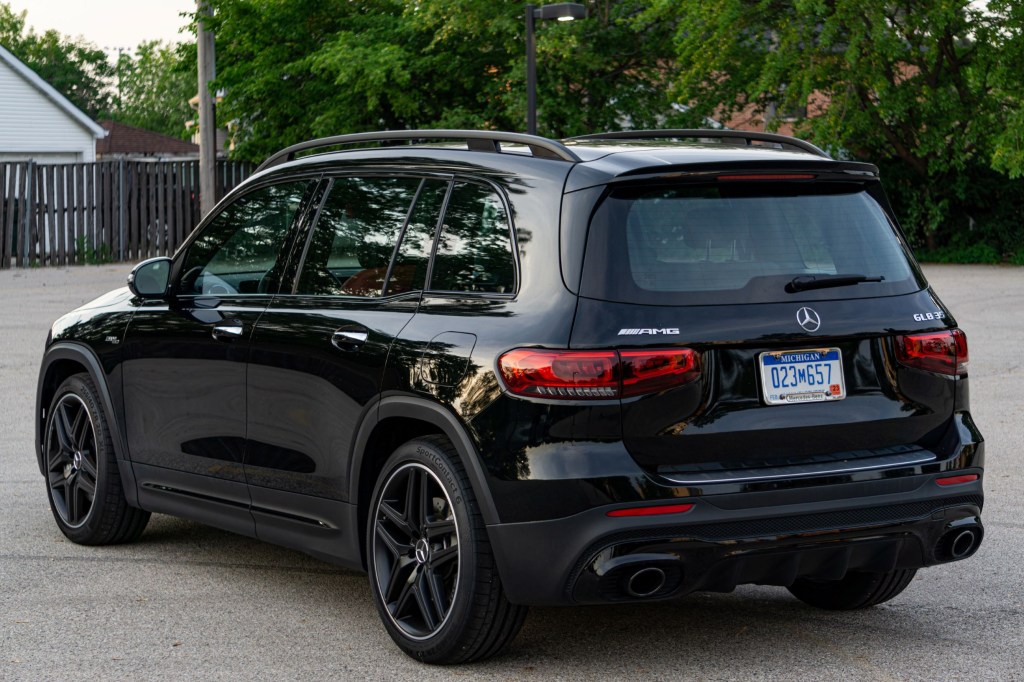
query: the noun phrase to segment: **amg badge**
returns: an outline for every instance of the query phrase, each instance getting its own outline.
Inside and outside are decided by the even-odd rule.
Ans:
[[[625,328],[619,330],[618,335],[656,335],[660,334],[669,335],[679,335],[679,328]]]

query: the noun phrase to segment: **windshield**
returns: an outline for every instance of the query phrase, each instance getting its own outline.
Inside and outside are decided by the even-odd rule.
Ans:
[[[881,207],[862,186],[846,183],[718,182],[714,183],[616,189],[603,200],[592,219],[583,276],[583,295],[611,301],[671,305],[766,302],[851,298],[908,293],[920,289],[900,241]],[[834,276],[829,286],[793,287],[794,278]]]

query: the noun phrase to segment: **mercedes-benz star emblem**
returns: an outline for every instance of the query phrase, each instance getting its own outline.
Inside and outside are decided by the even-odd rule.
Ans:
[[[427,563],[430,557],[430,547],[428,542],[425,538],[421,538],[415,545],[415,558],[418,564],[423,564]]]
[[[804,329],[809,332],[815,332],[821,327],[821,319],[817,312],[808,307],[802,307],[797,311],[796,316],[798,324]]]

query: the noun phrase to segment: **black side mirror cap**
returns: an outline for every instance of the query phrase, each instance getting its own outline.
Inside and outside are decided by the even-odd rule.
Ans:
[[[128,276],[127,283],[130,290],[135,296],[143,298],[167,298],[172,259],[165,257],[158,257],[146,260],[136,265]]]

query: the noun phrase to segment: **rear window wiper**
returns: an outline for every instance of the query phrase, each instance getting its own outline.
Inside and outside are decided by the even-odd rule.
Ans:
[[[785,291],[789,293],[796,293],[802,291],[825,288],[847,286],[867,282],[880,282],[885,280],[884,276],[877,275],[873,276],[858,274],[824,274],[822,275],[804,275],[796,277],[786,284]]]

